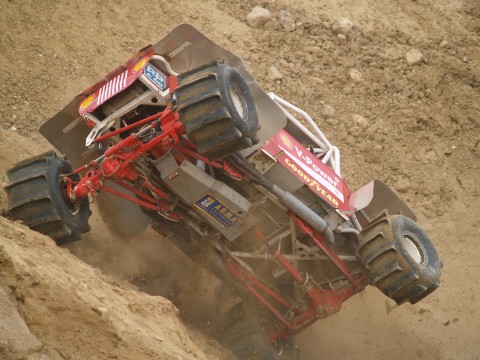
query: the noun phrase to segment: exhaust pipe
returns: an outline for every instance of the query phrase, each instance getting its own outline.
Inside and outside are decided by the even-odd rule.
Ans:
[[[335,243],[333,231],[329,227],[326,221],[307,206],[304,203],[291,193],[281,188],[269,180],[264,176],[251,164],[237,154],[233,154],[229,158],[243,170],[249,178],[257,183],[276,196],[283,205],[293,213],[312,227],[315,231],[319,233],[332,244]]]

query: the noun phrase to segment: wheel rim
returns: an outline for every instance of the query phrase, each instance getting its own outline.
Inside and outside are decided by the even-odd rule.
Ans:
[[[61,185],[61,191],[64,202],[67,208],[70,212],[72,215],[76,215],[80,210],[80,201],[72,202],[68,196],[67,191],[67,183],[63,176],[60,176],[59,180]]]
[[[404,233],[401,242],[408,254],[417,264],[423,264],[425,259],[424,253],[421,247],[412,234],[410,234]]]
[[[244,121],[246,121],[247,116],[247,111],[246,100],[244,96],[237,85],[235,83],[231,82],[230,83],[229,90],[231,98],[232,98],[233,104],[237,112]]]

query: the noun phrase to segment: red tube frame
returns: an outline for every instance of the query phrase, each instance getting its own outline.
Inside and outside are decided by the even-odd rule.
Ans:
[[[306,308],[300,309],[293,307],[289,302],[250,273],[238,262],[228,254],[224,254],[224,264],[234,277],[244,283],[245,287],[283,324],[284,328],[271,331],[268,335],[270,342],[282,338],[288,338],[298,333],[315,322],[317,319],[326,317],[338,311],[345,300],[364,289],[368,283],[366,276],[356,279],[339,257],[326,246],[323,239],[298,217],[291,213],[292,218],[304,233],[310,236],[312,240],[332,262],[345,276],[351,284],[337,290],[325,290],[319,288],[305,276],[300,273],[280,252],[273,254],[278,263],[283,266],[290,275],[300,286],[309,300],[309,304]],[[259,292],[262,291],[295,317],[286,317],[279,312],[276,306]],[[259,239],[266,243],[266,236],[259,230],[255,228],[254,232]]]
[[[159,150],[163,153],[167,152],[172,146],[180,141],[180,136],[184,134],[183,126],[179,120],[179,114],[167,107],[163,112],[138,121],[128,126],[96,139],[100,141],[125,131],[151,122],[152,128],[161,127],[163,133],[146,143],[141,142],[134,133],[108,149],[102,157],[74,170],[73,174],[79,174],[86,171],[85,175],[76,183],[67,187],[67,195],[72,199],[82,199],[89,195],[96,196],[98,191],[103,190],[127,200],[155,211],[165,211],[169,209],[166,201],[170,200],[170,196],[154,186],[136,170],[134,163],[137,159],[153,149]],[[161,201],[154,198],[136,189],[122,180],[139,181],[141,186],[152,191]],[[138,198],[119,191],[105,185],[107,179],[116,183],[138,196]]]
[[[152,127],[160,127],[163,133],[146,143],[142,142],[133,134],[107,150],[102,157],[75,170],[75,174],[87,171],[78,183],[67,185],[68,196],[72,199],[79,199],[91,194],[95,196],[100,189],[152,210],[166,212],[168,208],[169,195],[155,187],[136,170],[134,163],[138,158],[153,150],[163,154],[174,148],[184,155],[201,160],[234,176],[243,175],[230,165],[222,161],[212,162],[192,150],[177,146],[185,132],[176,112],[167,107],[163,112],[141,120],[123,129],[98,138],[97,142],[119,133],[151,122]],[[272,341],[284,337],[289,337],[297,333],[317,320],[338,311],[343,301],[364,289],[367,284],[366,278],[356,279],[344,263],[334,252],[330,251],[324,239],[299,218],[291,214],[295,224],[306,234],[345,276],[352,284],[337,290],[324,290],[319,288],[296,268],[279,252],[272,254],[277,261],[299,285],[308,299],[308,306],[301,309],[296,307],[245,269],[229,255],[224,255],[224,264],[234,277],[243,282],[247,289],[279,320],[283,327],[270,333],[268,338]],[[138,190],[121,180],[139,181],[140,185],[150,190],[163,200],[160,201]],[[138,198],[108,187],[104,183],[107,178],[111,180],[138,196]],[[259,240],[266,242],[265,236],[257,229],[255,233]],[[288,317],[277,309],[282,306]]]

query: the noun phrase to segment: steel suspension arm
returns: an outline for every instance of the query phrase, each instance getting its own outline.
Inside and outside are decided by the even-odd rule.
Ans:
[[[317,232],[323,235],[330,243],[334,244],[334,236],[333,232],[328,226],[327,222],[291,193],[284,190],[261,174],[255,167],[237,154],[230,155],[230,159],[237,165],[253,180],[276,196],[280,201],[284,205],[292,212],[312,227]]]

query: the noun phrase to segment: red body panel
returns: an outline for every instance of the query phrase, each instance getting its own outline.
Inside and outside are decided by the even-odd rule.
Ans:
[[[149,60],[152,57],[153,53],[149,53],[136,62],[132,64],[126,69],[115,75],[102,84],[99,84],[98,88],[80,103],[79,110],[79,114],[82,116],[93,111],[98,107],[117,94],[123,91],[136,81],[143,73],[143,71]]]
[[[266,142],[263,148],[267,153],[276,159],[284,167],[298,179],[311,188],[313,192],[335,208],[342,210],[349,210],[348,200],[350,195],[350,191],[343,179],[338,176],[328,167],[319,160],[315,155],[311,153],[285,130],[281,130],[273,138]]]

